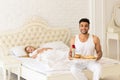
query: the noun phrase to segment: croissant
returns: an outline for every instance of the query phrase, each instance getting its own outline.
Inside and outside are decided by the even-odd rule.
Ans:
[[[83,56],[84,59],[96,59],[96,57],[94,56]]]
[[[96,57],[94,56],[89,56],[91,55],[87,56],[83,56],[79,54],[74,54],[76,55],[73,57],[77,58],[88,59],[96,59]]]

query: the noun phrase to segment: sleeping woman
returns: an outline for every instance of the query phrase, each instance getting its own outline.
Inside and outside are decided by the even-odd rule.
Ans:
[[[34,59],[37,61],[40,61],[45,63],[48,64],[48,65],[54,67],[52,66],[56,66],[60,64],[61,65],[64,61],[68,60],[68,54],[69,50],[56,49],[53,47],[48,46],[50,47],[44,47],[36,48],[32,46],[26,46],[25,48],[25,52],[26,51],[28,56],[26,56]]]
[[[27,54],[27,57],[35,58],[39,55],[38,54],[44,53],[43,52],[48,50],[52,50],[52,48],[36,48],[32,46],[27,46],[26,45],[25,50]]]
[[[40,61],[45,63],[50,67],[57,67],[59,65],[60,67],[61,64],[65,64],[63,62],[69,59],[67,58],[68,56],[68,54],[69,50],[65,50],[67,51],[60,49],[56,49],[52,47],[47,48],[49,47],[44,47],[36,48],[32,46],[26,46],[25,48],[25,52],[26,51],[28,56],[26,56],[34,59],[37,61]]]

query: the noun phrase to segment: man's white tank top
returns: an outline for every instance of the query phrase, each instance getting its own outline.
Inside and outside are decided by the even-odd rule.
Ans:
[[[82,42],[80,41],[79,36],[80,35],[76,35],[75,38],[75,49],[76,47],[75,52],[78,54],[80,54],[85,56],[90,55],[95,55],[95,45],[93,39],[93,35],[89,34],[89,36],[87,40],[88,41]]]

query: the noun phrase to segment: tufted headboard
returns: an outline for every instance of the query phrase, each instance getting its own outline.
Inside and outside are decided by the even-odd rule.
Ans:
[[[24,26],[19,29],[13,30],[8,32],[0,33],[0,57],[8,55],[9,53],[10,48],[16,46],[22,46],[31,45],[37,47],[41,44],[48,42],[58,41],[62,41],[66,44],[68,44],[70,37],[70,33],[69,29],[65,28],[57,28],[49,27],[47,23],[43,20],[41,19],[37,20],[39,19],[35,20],[31,20],[24,25]]]

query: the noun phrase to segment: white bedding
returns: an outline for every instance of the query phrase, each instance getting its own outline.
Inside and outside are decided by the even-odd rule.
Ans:
[[[72,63],[74,63],[74,61],[79,61],[80,59],[69,60],[68,57],[69,48],[67,49],[61,48],[61,50],[57,49],[48,50],[43,52],[43,53],[38,56],[37,57],[36,59],[30,58],[20,58],[16,56],[17,58],[18,59],[22,61],[22,67],[26,68],[33,71],[37,73],[39,73],[45,76],[49,76],[60,75],[70,74],[72,75],[70,71],[70,66],[71,68]],[[104,69],[102,70],[105,74],[107,72],[104,72],[105,68],[108,68],[112,66],[112,65],[115,66],[115,64],[120,64],[120,62],[112,59],[101,57],[103,58],[99,61]],[[87,61],[96,61],[93,59],[89,60],[85,60],[81,59],[81,62],[84,61],[82,62]],[[102,79],[104,76],[103,74],[103,76]],[[88,77],[90,80],[89,76]]]
[[[26,67],[40,73],[46,75],[50,75],[58,73],[65,74],[63,73],[69,72],[69,68],[70,66],[69,61],[65,61],[60,63],[61,64],[56,64],[55,62],[55,65],[51,67],[51,66],[48,65],[48,64],[41,61],[38,61],[34,59],[30,58],[17,58],[22,61],[22,66]]]
[[[102,57],[102,58],[99,62],[101,63],[102,67],[106,67],[111,66],[115,64],[120,64],[120,61],[115,60],[113,59]]]
[[[43,52],[42,54],[38,55],[36,59],[30,58],[17,58],[22,61],[22,65],[26,67],[41,73],[45,75],[49,75],[55,73],[60,72],[64,73],[63,72],[69,71],[70,64],[68,63],[71,62],[67,59],[68,55],[68,51],[70,50],[58,50],[54,49],[52,50],[48,50]]]
[[[71,61],[67,60],[63,61],[65,62],[61,62],[58,64],[55,63],[54,67],[53,65],[52,67],[45,63],[41,61],[38,61],[34,59],[30,58],[17,58],[22,61],[22,66],[26,67],[40,73],[48,76],[49,75],[60,73],[59,74],[69,73],[70,71],[70,69]],[[102,67],[105,67],[110,66],[114,64],[120,64],[120,62],[112,59],[105,58],[103,57],[99,62],[101,63]]]

